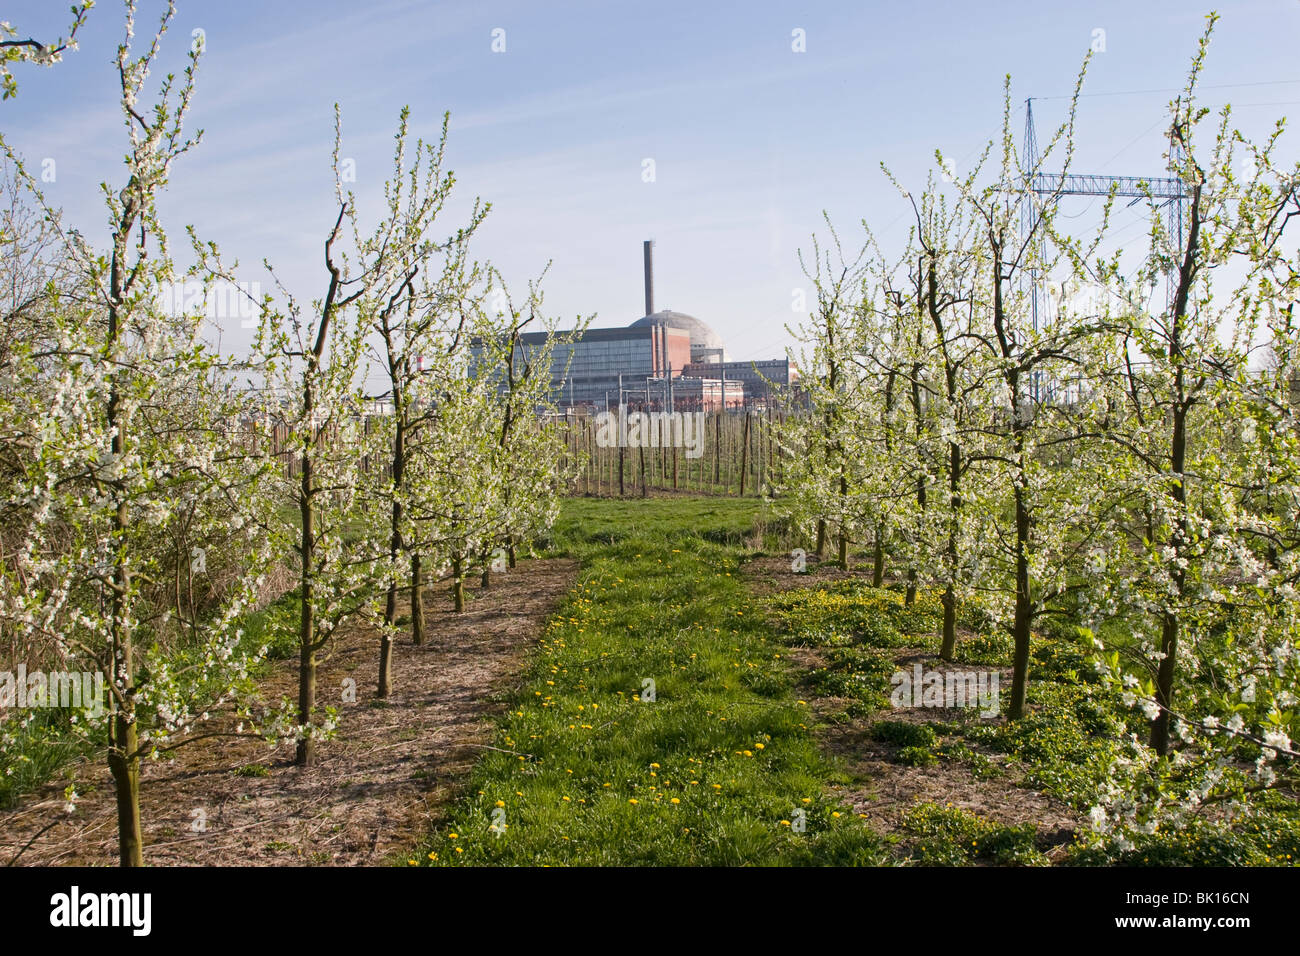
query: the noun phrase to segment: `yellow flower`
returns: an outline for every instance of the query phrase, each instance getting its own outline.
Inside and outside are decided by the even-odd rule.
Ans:
[[[457,839],[459,835],[453,832],[448,834],[449,838],[453,839]]]
[[[427,857],[431,860],[436,860],[438,856],[436,852],[430,852]]]
[[[785,826],[790,826],[791,822],[788,820],[782,820],[781,822],[780,820],[780,825]]]
[[[413,866],[417,865],[417,861],[414,859],[409,859],[408,862],[409,865]]]
[[[628,800],[629,804],[635,805],[638,804],[638,800],[634,798],[631,798]]]
[[[650,765],[651,769],[658,769],[660,768],[660,764],[658,763],[653,763]]]
[[[568,796],[564,796],[560,799],[565,802],[571,802],[571,798]]]
[[[756,749],[760,750],[765,749],[765,744],[761,743],[757,743],[754,745]]]
[[[838,818],[842,815],[838,812],[834,812],[833,810],[832,814],[832,818]]]
[[[458,853],[462,853],[463,851],[462,847],[457,846],[454,850]]]
[[[497,800],[494,805],[499,808],[504,808],[505,804],[503,800]]]
[[[670,803],[675,804],[680,804],[680,799],[675,797],[671,799]]]

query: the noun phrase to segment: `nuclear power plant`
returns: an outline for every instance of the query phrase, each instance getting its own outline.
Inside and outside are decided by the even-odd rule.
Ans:
[[[552,359],[551,380],[554,401],[563,409],[609,409],[621,406],[662,411],[710,411],[769,407],[785,399],[782,393],[797,383],[798,373],[786,358],[756,361],[730,361],[723,340],[710,326],[692,315],[670,310],[654,310],[653,240],[643,242],[645,314],[626,327],[598,328],[558,333]],[[539,346],[546,340],[546,332],[521,335],[521,347]]]

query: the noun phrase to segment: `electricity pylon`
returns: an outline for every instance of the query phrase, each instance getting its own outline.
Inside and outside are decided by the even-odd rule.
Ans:
[[[1156,201],[1166,218],[1167,233],[1175,249],[1181,249],[1188,197],[1183,181],[1177,177],[1144,177],[1089,174],[1044,173],[1036,171],[1040,160],[1032,109],[1032,97],[1026,100],[1026,120],[1024,144],[1024,163],[1028,192],[1038,197],[1050,197],[1053,202],[1062,195],[1105,197],[1113,193],[1118,198],[1130,198],[1129,207],[1144,199]],[[1044,209],[1036,202],[1026,202],[1022,207],[1021,223],[1022,239],[1032,240],[1035,246],[1028,257],[1030,265],[1027,271],[1032,322],[1035,332],[1046,319],[1041,306],[1044,277],[1039,273],[1045,250],[1044,236],[1036,228]],[[1040,388],[1039,372],[1035,372],[1031,381],[1034,399],[1038,400]],[[1172,300],[1176,276],[1169,275],[1168,280],[1168,296]],[[1177,152],[1171,156],[1171,166],[1176,166]]]

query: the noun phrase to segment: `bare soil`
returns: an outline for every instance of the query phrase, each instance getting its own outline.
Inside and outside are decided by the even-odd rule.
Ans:
[[[463,788],[468,769],[492,740],[492,721],[518,683],[527,650],[576,578],[577,562],[569,559],[526,560],[482,590],[474,578],[465,613],[454,614],[445,584],[425,590],[427,643],[399,642],[395,652],[393,693],[385,700],[375,698],[379,641],[373,629],[356,627],[342,629],[318,671],[318,703],[338,707],[341,720],[336,738],[319,744],[315,766],[294,768],[292,745],[272,749],[256,740],[211,738],[193,743],[143,767],[141,794],[146,862],[151,865],[374,865],[399,862]],[[103,762],[76,767],[79,798],[74,815],[64,813],[63,779],[28,797],[16,810],[0,812],[0,861],[7,863],[20,852],[19,865],[113,865],[118,862],[114,784]],[[297,661],[276,662],[258,688],[264,702],[296,697]],[[338,703],[346,677],[356,681],[356,703]]]

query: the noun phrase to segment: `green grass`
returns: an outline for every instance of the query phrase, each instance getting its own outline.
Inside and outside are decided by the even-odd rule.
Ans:
[[[794,698],[778,644],[768,634],[739,575],[743,538],[752,533],[762,505],[753,501],[675,498],[631,501],[569,500],[553,535],[553,549],[583,561],[579,581],[539,640],[526,681],[501,722],[496,740],[474,769],[466,796],[411,858],[420,864],[607,865],[867,865],[887,862],[885,844],[855,816],[826,796],[830,785],[844,781],[819,751],[808,726],[808,708]]]

